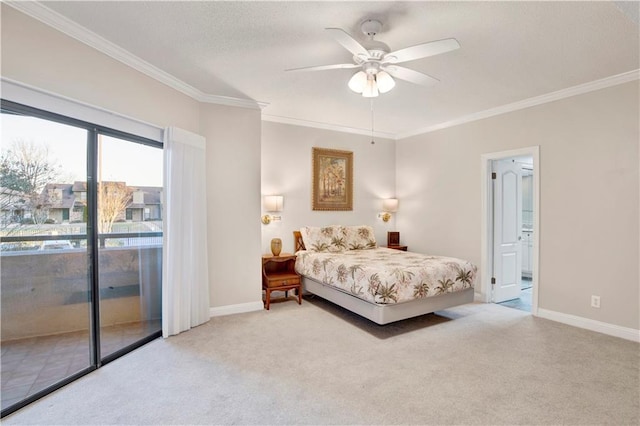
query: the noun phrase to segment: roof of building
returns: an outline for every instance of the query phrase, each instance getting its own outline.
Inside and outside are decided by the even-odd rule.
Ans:
[[[73,186],[72,184],[48,183],[43,189],[40,196],[40,203],[50,208],[72,208],[75,200],[75,195],[72,190]]]
[[[144,205],[162,204],[162,187],[142,186],[129,186],[134,191],[142,191],[144,194]]]
[[[83,181],[75,181],[73,184],[73,186],[72,191],[77,192],[86,192],[87,190],[87,183]]]
[[[82,181],[76,181],[72,184],[52,183],[47,184],[43,189],[38,200],[41,204],[50,208],[73,208],[74,204],[79,205],[86,205],[85,201],[79,199],[75,193],[87,191],[87,183]],[[126,207],[131,208],[143,208],[148,205],[158,205],[162,204],[162,187],[144,186],[127,186],[132,192],[143,191],[143,203],[131,203]],[[126,182],[117,181],[102,181],[106,184],[113,183],[126,186]],[[57,196],[58,189],[61,197]],[[4,194],[6,188],[2,188]]]

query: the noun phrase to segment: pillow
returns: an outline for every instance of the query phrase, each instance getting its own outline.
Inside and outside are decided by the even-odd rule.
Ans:
[[[374,249],[378,247],[375,239],[375,235],[372,226],[361,225],[359,226],[351,226],[345,227],[346,233],[346,246],[348,250]]]
[[[300,229],[301,234],[306,250],[321,252],[340,252],[347,249],[345,231],[343,227],[338,225],[330,225],[332,226],[320,227],[304,227]]]

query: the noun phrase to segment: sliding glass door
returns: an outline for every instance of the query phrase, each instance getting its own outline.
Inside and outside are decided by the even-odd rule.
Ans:
[[[98,173],[97,178],[98,206],[97,210],[99,241],[98,247],[100,295],[100,341],[101,355],[104,359],[149,335],[161,331],[162,218],[162,150],[157,147],[146,145],[98,133]]]
[[[0,161],[0,173],[1,209],[0,214],[1,326],[2,410],[52,385],[91,367],[91,329],[89,300],[87,296],[91,290],[88,267],[87,232],[83,206],[74,192],[81,183],[86,182],[88,132],[83,129],[31,116],[18,115],[1,111],[2,143]]]
[[[161,143],[11,103],[2,100],[0,162],[0,260],[2,416],[7,414],[161,334],[162,208],[162,154]]]

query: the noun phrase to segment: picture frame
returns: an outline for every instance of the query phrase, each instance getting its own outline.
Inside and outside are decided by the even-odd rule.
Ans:
[[[348,211],[353,210],[353,153],[349,151],[345,151],[313,147],[312,152],[312,209],[315,211]]]

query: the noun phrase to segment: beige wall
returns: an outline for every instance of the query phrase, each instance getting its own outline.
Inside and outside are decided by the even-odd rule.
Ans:
[[[177,126],[196,133],[199,129],[198,114],[199,102],[113,59],[108,56],[29,17],[2,3],[1,7],[2,21],[1,34],[2,76],[84,102],[163,127],[169,125]]]
[[[260,225],[260,111],[256,110],[215,105],[203,105],[201,109],[201,133],[207,140],[207,171],[209,251],[209,274],[211,282],[211,307],[217,307],[261,301]]]
[[[398,141],[396,158],[398,195],[402,204],[397,223],[406,243],[418,251],[468,258],[480,266],[481,206],[481,154],[540,145],[540,236],[539,308],[635,329],[639,328],[639,176],[639,85],[636,81],[563,100]],[[600,295],[601,309],[590,308],[590,295]]]
[[[386,224],[376,217],[382,206],[382,199],[395,196],[395,141],[375,137],[376,143],[372,145],[370,136],[361,135],[269,122],[262,122],[262,195],[284,195],[284,206],[281,214],[282,220],[266,225],[262,225],[262,252],[270,253],[270,240],[276,237],[281,238],[283,243],[283,252],[294,252],[292,231],[308,225],[317,226],[333,224],[352,225],[364,224],[373,226],[378,244],[386,244],[386,231],[395,230],[395,217]],[[344,150],[353,152],[353,162],[354,190],[353,211],[313,211],[311,204],[312,147]],[[259,223],[259,215],[255,219]]]
[[[209,228],[212,307],[255,302],[260,300],[258,254],[268,251],[268,241],[275,236],[282,237],[285,251],[292,251],[291,230],[307,225],[371,223],[379,241],[384,242],[387,230],[400,230],[402,241],[413,250],[459,256],[480,263],[480,154],[535,145],[541,146],[540,277],[540,308],[638,329],[639,274],[638,99],[638,81],[524,110],[406,139],[396,143],[378,138],[372,146],[369,137],[267,122],[260,124],[259,112],[239,108],[204,105],[2,4],[2,76],[163,127],[173,125],[204,135],[208,141]],[[354,151],[355,198],[353,212],[313,212],[310,206],[311,150],[313,146]],[[285,202],[282,222],[265,226],[260,224],[261,195],[284,194]],[[388,225],[376,218],[382,199],[396,195],[400,200],[400,211]],[[591,293],[602,297],[602,309],[596,310],[588,307]]]
[[[256,110],[203,104],[11,8],[2,3],[2,76],[42,89],[162,127],[175,126],[203,135],[207,140],[207,153],[208,205],[212,210],[209,215],[210,268],[211,306],[234,305],[261,301],[259,260],[260,250],[260,112]]]

